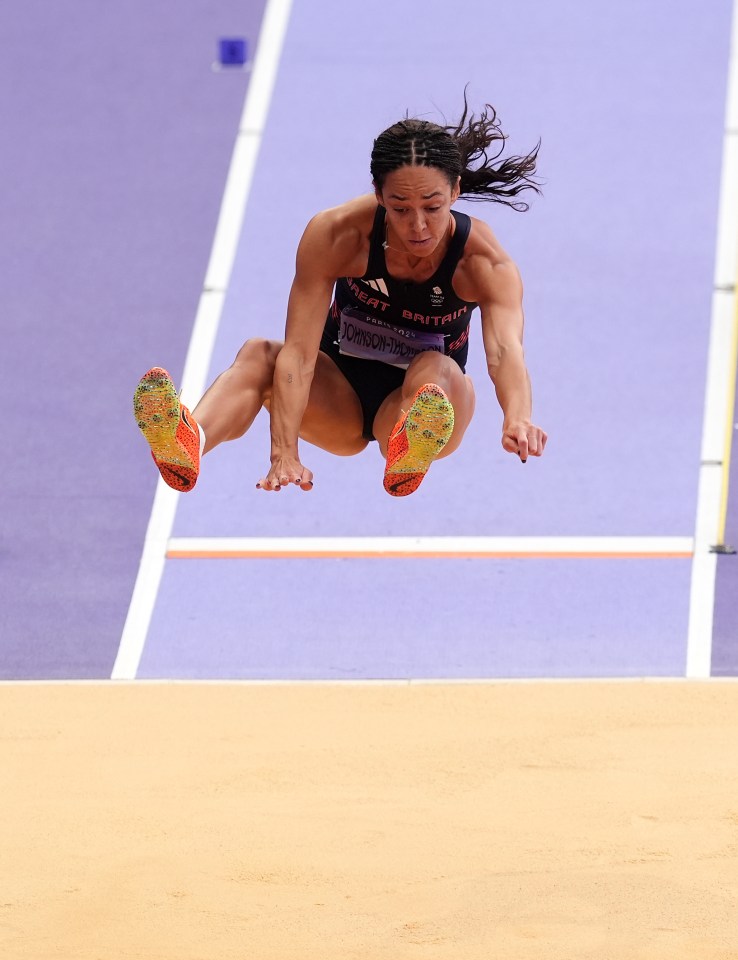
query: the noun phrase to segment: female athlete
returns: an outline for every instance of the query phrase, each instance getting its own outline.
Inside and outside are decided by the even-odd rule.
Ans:
[[[179,401],[175,386],[165,369],[155,367],[142,377],[134,396],[134,414],[165,482],[181,492],[191,490],[197,481],[202,454],[247,432],[262,406],[269,410],[271,427],[270,468],[256,487],[273,492],[292,484],[309,491],[313,486],[313,473],[302,463],[298,438],[338,455],[355,455],[375,439],[385,460],[384,489],[393,496],[405,496],[417,489],[434,460],[444,458],[458,448],[474,412],[475,396],[472,381],[465,373],[470,322],[474,308],[479,307],[487,366],[503,415],[502,446],[523,461],[543,453],[548,436],[531,422],[531,389],[523,351],[522,285],[519,272],[486,223],[451,209],[459,197],[497,202],[525,211],[527,204],[515,199],[522,190],[540,190],[533,179],[538,147],[525,156],[500,159],[506,137],[490,104],[477,119],[469,111],[465,97],[463,114],[456,127],[440,126],[424,120],[405,119],[388,128],[375,139],[370,164],[374,192],[317,214],[308,224],[299,243],[283,341],[251,338],[241,347],[231,367],[214,381],[192,413]]]

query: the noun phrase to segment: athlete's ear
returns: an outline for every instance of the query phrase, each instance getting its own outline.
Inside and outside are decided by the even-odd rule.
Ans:
[[[455,186],[452,188],[451,195],[451,204],[455,203],[459,198],[461,191],[460,185],[461,181],[460,175],[459,177],[458,175]]]
[[[382,195],[381,189],[376,185],[374,190],[377,201],[380,205],[385,206]]]

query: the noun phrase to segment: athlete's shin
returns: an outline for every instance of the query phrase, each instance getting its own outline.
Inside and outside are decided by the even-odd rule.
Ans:
[[[218,377],[206,392],[193,412],[203,427],[207,440],[204,453],[221,443],[241,437],[251,426],[259,411],[270,399],[276,359],[282,343],[258,338],[254,338],[247,341],[239,351],[232,365]]]

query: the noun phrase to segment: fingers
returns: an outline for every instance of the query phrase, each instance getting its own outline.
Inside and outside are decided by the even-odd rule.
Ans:
[[[539,457],[543,454],[547,440],[547,435],[544,431],[537,427],[532,427],[528,437],[528,451],[529,455]]]
[[[504,431],[502,441],[503,448],[508,452],[518,455],[524,464],[530,456],[540,457],[543,453],[548,438],[544,431],[533,425],[522,424],[509,427]]]
[[[305,469],[300,476],[296,477],[294,481],[295,485],[299,486],[301,490],[308,491],[313,489],[313,475],[311,471]]]
[[[297,467],[287,468],[282,464],[275,464],[266,476],[260,479],[256,484],[256,488],[261,490],[278,492],[284,487],[292,484],[307,492],[313,488],[313,476],[312,472],[298,464]]]
[[[525,463],[529,454],[533,454],[527,434],[523,432],[508,433],[503,436],[502,443],[504,449],[508,452],[518,455],[523,463]]]
[[[275,480],[271,480],[268,478],[261,478],[256,484],[256,488],[267,491],[281,491],[281,484]]]

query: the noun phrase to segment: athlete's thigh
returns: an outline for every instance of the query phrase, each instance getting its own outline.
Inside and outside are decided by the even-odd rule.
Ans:
[[[307,407],[300,429],[301,438],[329,452],[339,455],[353,455],[364,449],[368,442],[363,436],[363,415],[360,402],[355,392],[334,362],[324,352],[319,352],[317,359]]]

